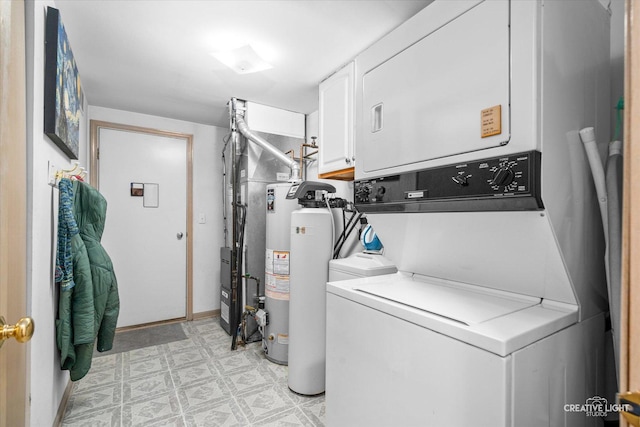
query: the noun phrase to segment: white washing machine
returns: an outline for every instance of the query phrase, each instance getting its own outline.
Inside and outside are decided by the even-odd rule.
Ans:
[[[598,417],[584,419],[586,414],[565,412],[566,403],[584,403],[584,392],[592,393],[598,389],[597,378],[602,378],[599,369],[603,356],[604,314],[576,324],[577,308],[561,304],[548,304],[537,298],[400,272],[395,274],[329,283],[327,289],[327,323],[326,426],[484,426],[597,425]]]
[[[515,427],[542,426],[598,426],[601,420],[596,414],[571,410],[592,400],[600,401],[603,392],[605,317],[608,304],[604,264],[604,242],[597,198],[578,130],[590,125],[597,129],[599,142],[608,138],[609,15],[599,1],[436,1],[356,57],[356,153],[354,199],[357,209],[365,214],[385,246],[385,254],[399,269],[395,274],[328,283],[327,292],[326,426],[465,426]]]

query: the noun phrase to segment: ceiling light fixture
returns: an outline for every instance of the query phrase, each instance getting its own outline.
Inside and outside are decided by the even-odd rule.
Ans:
[[[211,53],[211,55],[224,64],[239,74],[247,74],[262,71],[273,68],[272,65],[263,60],[250,45],[245,45],[231,50]]]

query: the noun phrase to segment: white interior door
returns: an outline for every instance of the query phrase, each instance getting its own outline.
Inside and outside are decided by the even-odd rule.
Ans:
[[[187,317],[187,155],[188,147],[185,138],[119,129],[99,128],[99,189],[108,202],[106,224],[102,242],[112,259],[119,286],[120,308],[118,327],[128,326]]]

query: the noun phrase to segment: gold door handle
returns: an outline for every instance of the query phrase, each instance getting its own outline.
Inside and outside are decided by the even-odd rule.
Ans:
[[[0,348],[6,339],[15,338],[18,342],[23,343],[29,341],[33,335],[34,331],[34,321],[29,317],[22,318],[14,325],[7,325],[4,318],[0,315]]]

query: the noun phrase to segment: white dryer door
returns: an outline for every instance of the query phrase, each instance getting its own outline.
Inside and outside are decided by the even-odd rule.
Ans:
[[[510,119],[509,3],[503,0],[482,2],[451,21],[434,24],[436,29],[414,44],[365,74],[363,78],[363,143],[358,155],[363,157],[364,172],[380,172],[386,169],[503,145],[510,140]]]

